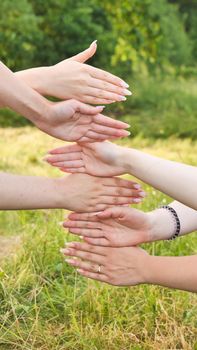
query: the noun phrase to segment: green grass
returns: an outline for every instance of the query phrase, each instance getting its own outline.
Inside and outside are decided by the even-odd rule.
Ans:
[[[63,246],[65,240],[72,240],[73,235],[67,235],[60,225],[65,213],[59,210],[0,212],[0,234],[9,237],[20,235],[22,242],[21,247],[17,250],[15,255],[1,262],[0,283],[0,350],[7,350],[83,350],[126,350],[130,349],[135,350],[197,349],[197,300],[195,294],[179,291],[175,291],[155,286],[138,286],[131,288],[117,288],[85,279],[76,274],[74,270],[63,262],[58,249]],[[30,127],[16,129],[8,128],[0,129],[1,170],[24,174],[59,176],[59,172],[41,161],[45,151],[62,143],[55,140]],[[196,164],[197,143],[188,139],[182,140],[176,139],[162,140],[144,139],[139,137],[129,141],[130,146],[137,147],[148,152],[168,158],[192,164]],[[159,242],[146,245],[146,249],[152,254],[175,255],[184,255],[197,253],[197,244],[195,232],[187,237],[180,238],[173,242]],[[160,204],[170,201],[164,195],[148,186],[144,186],[149,195],[142,205],[138,206],[146,211],[155,208]],[[124,140],[123,145],[129,142]]]

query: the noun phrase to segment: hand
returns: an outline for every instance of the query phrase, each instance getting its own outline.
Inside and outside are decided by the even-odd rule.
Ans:
[[[58,199],[58,203],[57,207],[67,209],[78,212],[95,212],[104,210],[109,207],[116,205],[124,205],[132,203],[134,198],[138,197],[139,191],[135,189],[135,182],[129,181],[119,178],[100,178],[94,177],[84,174],[73,174],[68,176],[61,179],[57,179],[57,187],[59,195]],[[139,201],[143,199],[140,197]]]
[[[74,257],[80,259],[66,259],[66,262],[71,265],[78,268],[77,271],[82,275],[86,277],[107,283],[118,286],[132,286],[148,282],[148,273],[149,255],[142,249],[138,247],[128,247],[118,248],[93,246],[86,243],[74,242],[67,244],[66,249],[61,249],[61,251],[64,255]]]
[[[95,54],[97,47],[96,42],[93,42],[88,49],[80,53],[53,66],[47,68],[47,72],[43,72],[43,81],[45,85],[42,89],[48,95],[57,97],[64,100],[67,99],[76,99],[82,102],[93,104],[109,104],[116,101],[122,101],[126,100],[125,95],[131,95],[131,91],[127,90],[128,84],[119,78],[109,73],[97,68],[91,66],[83,63]]]
[[[100,213],[95,214],[81,213],[83,214],[75,213],[69,213],[68,220],[64,222],[63,226],[69,229],[69,232],[83,237],[84,241],[90,244],[99,246],[123,247],[136,245],[147,242],[150,242],[154,240],[153,232],[152,217],[151,213],[145,213],[136,209],[127,207],[112,207]]]
[[[47,106],[46,117],[33,121],[36,126],[46,133],[52,136],[65,141],[71,141],[90,142],[101,141],[107,139],[112,139],[126,136],[130,133],[123,129],[128,128],[128,124],[114,120],[99,113],[103,110],[103,107],[93,107],[74,100],[67,101],[55,103],[50,102]]]
[[[59,167],[63,171],[73,173],[85,173],[96,176],[114,176],[123,174],[126,172],[125,167],[121,165],[122,155],[125,149],[110,142],[99,142],[99,143],[80,145],[71,145],[55,149],[48,152],[50,156],[45,157],[45,160],[53,166]]]

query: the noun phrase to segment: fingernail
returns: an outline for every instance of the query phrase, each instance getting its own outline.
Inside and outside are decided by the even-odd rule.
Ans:
[[[69,263],[67,264],[75,265],[76,262],[72,259],[65,259],[65,262]]]
[[[132,92],[126,89],[124,89],[123,92],[124,95],[128,95],[128,96],[132,95]]]
[[[64,254],[68,254],[69,253],[69,249],[61,248],[60,251],[60,253]]]
[[[65,223],[62,221],[61,221],[57,223],[59,224],[57,225],[61,226]]]
[[[125,88],[129,88],[129,84],[128,84],[124,81],[122,79],[121,84],[121,86]]]
[[[106,107],[104,106],[97,106],[94,108],[101,109],[102,108],[103,109]]]
[[[125,136],[128,136],[132,134],[128,131],[126,130],[125,130]]]
[[[80,239],[83,239],[85,237],[83,236],[79,236]]]
[[[126,99],[126,97],[124,96],[118,96],[118,101],[125,101]]]
[[[133,187],[133,188],[138,189],[142,188],[140,187],[142,186],[138,184],[134,184]]]
[[[141,197],[145,197],[146,195],[147,194],[143,191],[139,192],[139,194]]]
[[[75,243],[69,242],[68,243],[67,241],[66,246],[70,248],[74,248],[75,247]]]
[[[134,198],[133,201],[133,203],[139,203],[143,200],[140,198]]]
[[[97,44],[97,40],[95,40],[89,45],[92,46],[93,44]]]
[[[43,160],[41,161],[48,162],[48,157],[45,157],[41,159]]]

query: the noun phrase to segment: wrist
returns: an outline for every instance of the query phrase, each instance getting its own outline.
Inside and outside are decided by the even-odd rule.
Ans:
[[[42,95],[48,95],[48,88],[50,84],[51,80],[49,79],[51,72],[51,67],[39,67],[37,68],[33,68],[21,71],[14,73],[18,78],[22,80],[29,86],[33,89],[40,93]]]
[[[62,178],[53,178],[55,179],[50,179],[51,185],[50,183],[52,198],[52,208],[55,209],[65,209],[65,192],[63,186]],[[64,182],[64,188],[65,186],[65,180]]]
[[[144,256],[142,257],[140,257],[139,264],[139,270],[140,280],[140,284],[147,284],[152,283],[152,273],[153,275],[152,266],[152,256],[145,252]]]
[[[120,160],[121,165],[124,169],[125,173],[128,173],[134,175],[135,157],[135,149],[129,148],[121,147]]]
[[[166,210],[158,208],[153,211],[147,213],[148,221],[149,221],[150,233],[150,241],[165,240],[169,239],[172,235],[174,230],[174,224],[172,219],[168,212]]]
[[[144,267],[145,271],[144,272],[144,283],[147,284],[158,284],[157,281],[157,257],[149,255],[147,255]]]

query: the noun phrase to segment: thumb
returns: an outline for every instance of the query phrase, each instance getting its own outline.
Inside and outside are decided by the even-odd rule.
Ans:
[[[72,60],[82,63],[83,63],[92,57],[95,53],[97,49],[97,40],[93,41],[92,43],[89,47],[89,48],[74,56],[69,59]]]
[[[115,207],[109,208],[101,212],[97,213],[97,217],[101,219],[107,219],[111,218],[116,219],[122,219],[124,216],[124,208],[122,207],[117,207],[119,206]]]
[[[76,100],[73,100],[72,103],[74,105],[72,105],[76,112],[78,111],[79,113],[89,115],[93,115],[98,114],[102,112],[104,108],[104,106],[97,106],[95,107],[81,102]]]

